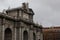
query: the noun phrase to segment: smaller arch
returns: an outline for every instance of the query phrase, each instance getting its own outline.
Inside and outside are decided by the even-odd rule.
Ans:
[[[4,32],[4,40],[12,40],[12,32],[10,28],[6,28]]]
[[[39,38],[39,40],[40,40],[40,39]]]
[[[7,31],[8,33],[12,32],[10,28],[6,28],[5,30],[5,34]]]
[[[36,40],[36,36],[34,32],[33,35],[33,40]]]
[[[23,33],[23,40],[28,40],[28,33],[29,32],[25,31]]]

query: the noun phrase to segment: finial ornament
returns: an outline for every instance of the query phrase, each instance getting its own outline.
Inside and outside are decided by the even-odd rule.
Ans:
[[[4,8],[2,12],[5,13],[6,13],[6,10]]]
[[[10,6],[7,8],[10,9]]]

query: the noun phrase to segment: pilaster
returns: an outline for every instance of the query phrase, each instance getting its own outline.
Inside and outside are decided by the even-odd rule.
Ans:
[[[30,37],[29,40],[33,40],[33,30],[30,30],[30,34],[29,32]]]

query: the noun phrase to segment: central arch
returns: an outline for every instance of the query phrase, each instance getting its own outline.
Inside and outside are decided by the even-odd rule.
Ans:
[[[7,28],[4,33],[4,40],[12,40],[12,32],[10,28]]]
[[[23,33],[23,40],[28,40],[28,33],[29,32],[25,31]]]

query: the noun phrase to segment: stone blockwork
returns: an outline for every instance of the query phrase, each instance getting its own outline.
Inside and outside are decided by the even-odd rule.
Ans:
[[[0,13],[0,40],[43,40],[42,30],[42,26],[34,23],[33,21],[33,17],[34,13],[32,9],[30,8],[28,8],[28,3],[23,3],[23,6],[19,8],[7,9],[5,12],[4,14],[4,12]]]

